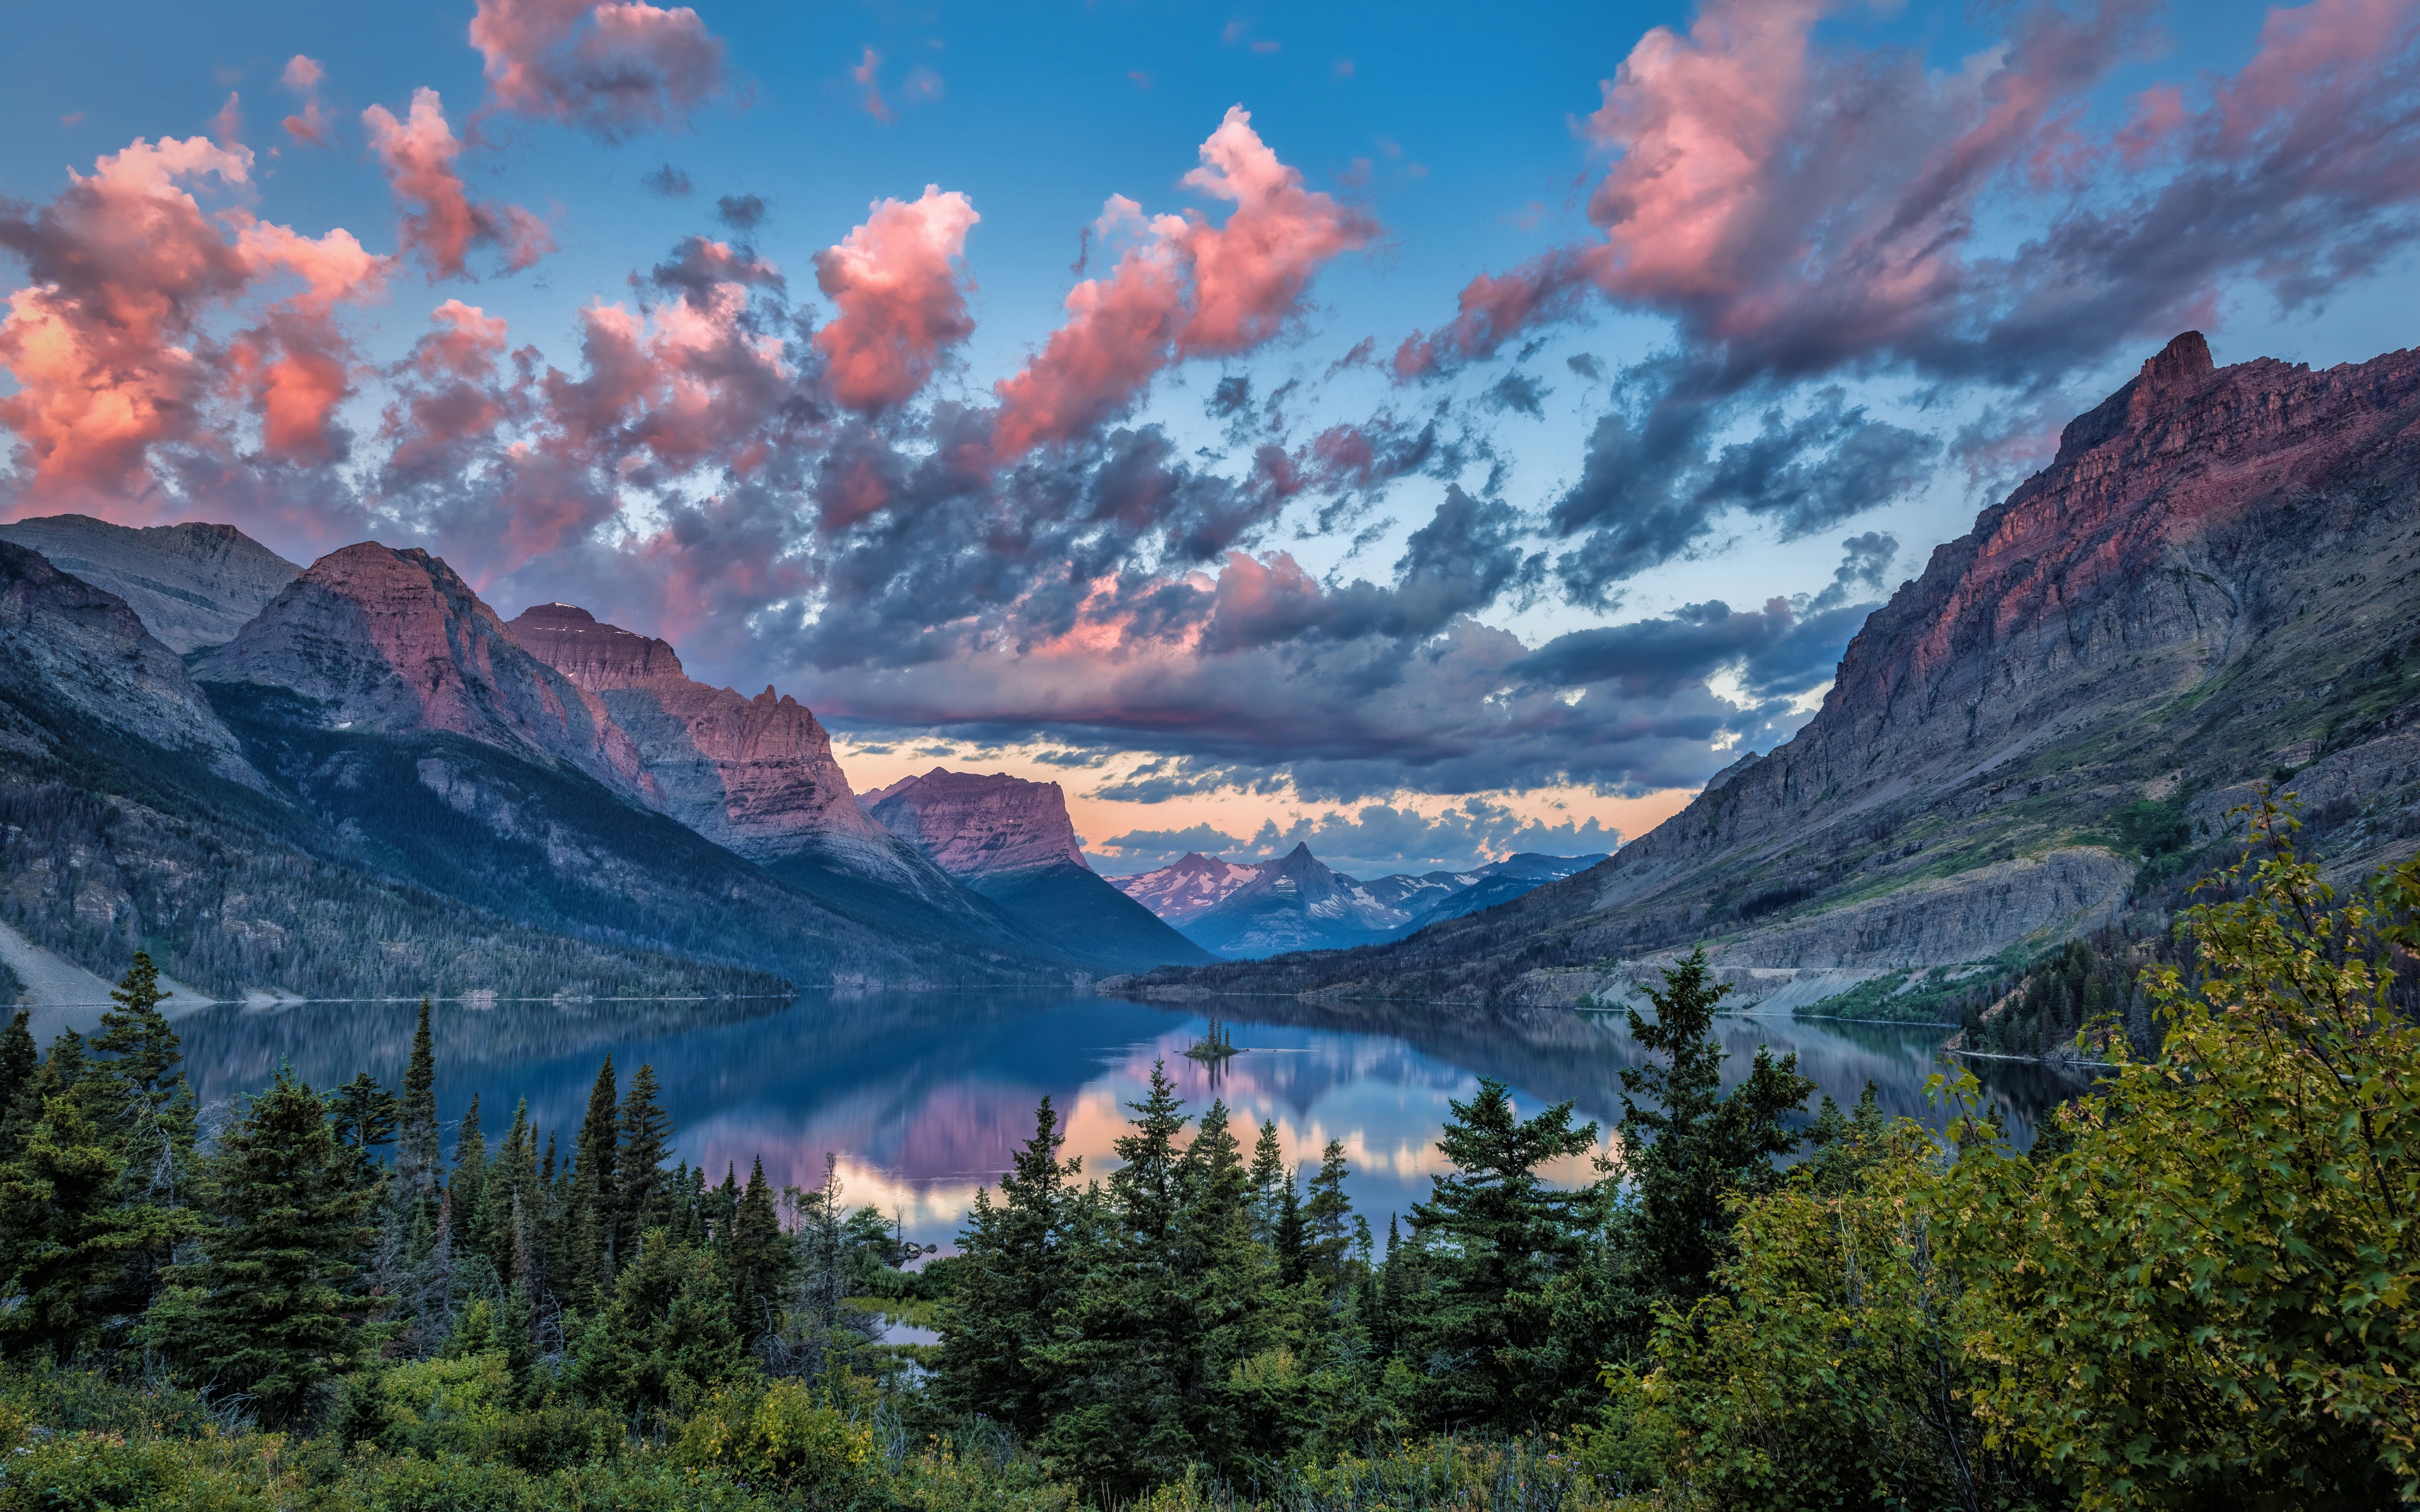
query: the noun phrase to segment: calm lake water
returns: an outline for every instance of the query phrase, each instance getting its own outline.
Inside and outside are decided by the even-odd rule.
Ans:
[[[1469,1097],[1483,1075],[1508,1084],[1523,1115],[1565,1099],[1608,1130],[1621,1115],[1618,1071],[1643,1057],[1615,1020],[1574,1013],[1415,1017],[1392,1007],[1328,1011],[1280,1000],[1228,998],[1218,1005],[1244,1051],[1216,1072],[1179,1055],[1206,1026],[1201,1012],[1087,995],[986,993],[811,995],[786,1006],[681,1003],[508,1004],[484,1010],[440,1004],[434,1017],[441,1115],[457,1121],[476,1094],[491,1141],[525,1099],[535,1122],[570,1143],[602,1056],[613,1055],[621,1087],[642,1063],[654,1067],[682,1157],[720,1176],[760,1156],[775,1184],[819,1185],[827,1152],[837,1156],[846,1201],[899,1213],[911,1239],[949,1243],[980,1185],[993,1184],[1032,1129],[1037,1100],[1051,1095],[1088,1173],[1108,1169],[1127,1103],[1142,1095],[1154,1060],[1164,1059],[1194,1113],[1219,1095],[1240,1119],[1276,1120],[1290,1159],[1315,1163],[1328,1139],[1342,1139],[1352,1162],[1351,1196],[1382,1237],[1388,1216],[1426,1196],[1442,1163],[1433,1144],[1451,1100]],[[261,1088],[287,1061],[323,1089],[365,1070],[392,1087],[400,1084],[417,1010],[410,1005],[337,1003],[257,1011],[212,1007],[178,1020],[191,1078],[206,1105]],[[1803,1071],[1846,1104],[1871,1080],[1886,1111],[1943,1122],[1922,1092],[1947,1030],[1738,1017],[1720,1021],[1737,1072],[1761,1042],[1799,1054]],[[2021,1139],[2065,1088],[2031,1066],[1995,1066],[1981,1072]],[[1568,1182],[1588,1180],[1587,1161],[1572,1160],[1555,1174]]]

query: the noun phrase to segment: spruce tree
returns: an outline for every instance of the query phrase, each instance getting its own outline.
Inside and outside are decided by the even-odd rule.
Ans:
[[[170,1288],[152,1311],[155,1335],[182,1364],[187,1378],[250,1394],[264,1422],[284,1425],[304,1412],[317,1387],[353,1367],[376,1347],[385,1330],[352,1320],[369,1303],[359,1283],[359,1263],[372,1236],[367,1218],[375,1196],[353,1180],[352,1156],[337,1143],[321,1100],[286,1066],[271,1088],[253,1100],[223,1135],[209,1164],[212,1229],[202,1239],[200,1257],[169,1268]]]
[[[780,1329],[780,1302],[785,1291],[793,1251],[784,1242],[760,1156],[753,1164],[748,1185],[738,1196],[729,1226],[727,1268],[732,1279],[734,1298],[733,1316],[745,1339],[753,1340]]]
[[[1255,1238],[1264,1244],[1276,1244],[1280,1189],[1285,1173],[1285,1165],[1279,1131],[1274,1120],[1264,1120],[1260,1127],[1249,1172],[1249,1181]]]
[[[931,1388],[936,1400],[953,1412],[984,1414],[1022,1439],[1032,1439],[1047,1427],[1057,1386],[1050,1352],[1077,1280],[1075,1244],[1080,1160],[1060,1160],[1064,1136],[1051,1100],[1044,1096],[1036,1109],[1034,1134],[1013,1155],[1013,1168],[1001,1178],[999,1202],[981,1187],[959,1242],[963,1260],[954,1305],[945,1323]],[[806,1256],[810,1278],[815,1273],[814,1255]]]
[[[30,1094],[39,1069],[39,1055],[30,1029],[30,1010],[17,1009],[6,1031],[0,1031],[0,1161],[5,1161],[13,1149],[21,1133],[15,1112],[21,1095]]]
[[[340,1087],[330,1098],[336,1138],[355,1153],[365,1180],[373,1180],[377,1171],[375,1150],[395,1141],[397,1130],[397,1099],[365,1072]]]
[[[1732,1196],[1770,1191],[1778,1179],[1773,1159],[1796,1148],[1800,1139],[1783,1120],[1786,1114],[1802,1109],[1815,1084],[1798,1073],[1795,1053],[1776,1059],[1761,1045],[1746,1077],[1726,1096],[1720,1088],[1726,1052],[1712,1029],[1716,1007],[1730,986],[1711,982],[1701,948],[1664,974],[1665,987],[1648,992],[1657,1014],[1652,1023],[1634,1009],[1628,1014],[1631,1036],[1650,1054],[1665,1060],[1621,1072],[1624,1114],[1618,1134],[1621,1165],[1636,1191],[1637,1260],[1657,1293],[1683,1306],[1706,1291],[1714,1267],[1730,1253]]]
[[[0,1311],[0,1336],[11,1355],[39,1350],[62,1363],[99,1341],[106,1295],[123,1273],[126,1257],[113,1215],[125,1165],[113,1142],[71,1088],[41,1103],[12,1158],[0,1170],[0,1274],[16,1304]]]
[[[613,1246],[618,1185],[616,1180],[617,1098],[613,1067],[610,1053],[603,1060],[577,1141],[573,1190],[566,1219],[573,1255],[574,1294],[585,1301],[612,1288],[616,1260]]]
[[[177,1242],[195,1231],[200,1220],[192,1204],[196,1111],[181,1072],[180,1041],[157,1006],[166,998],[148,955],[140,952],[112,995],[113,1008],[103,1013],[89,1047],[98,1057],[77,1096],[89,1105],[122,1168],[118,1191],[107,1218],[125,1260],[122,1271],[99,1304],[103,1312],[132,1318],[148,1308]]]
[[[671,1218],[670,1172],[664,1167],[670,1153],[671,1120],[658,1101],[658,1084],[651,1066],[643,1064],[633,1076],[617,1116],[619,1186],[615,1203],[615,1253],[626,1259],[647,1230],[668,1225]]]
[[[442,1134],[435,1095],[430,999],[423,996],[404,1082],[398,1123],[397,1183],[404,1193],[412,1196],[432,1196],[442,1179]]]
[[[1277,1233],[1274,1250],[1281,1280],[1288,1286],[1299,1285],[1309,1273],[1309,1256],[1305,1218],[1295,1170],[1288,1169],[1280,1189]]]
[[[1442,1240],[1434,1257],[1438,1286],[1406,1325],[1421,1353],[1456,1363],[1452,1371],[1431,1372],[1426,1382],[1429,1411],[1441,1426],[1487,1425],[1506,1429],[1530,1427],[1543,1408],[1565,1396],[1569,1383],[1539,1370],[1553,1343],[1544,1290],[1554,1275],[1577,1264],[1587,1248],[1574,1210],[1582,1198],[1546,1188],[1538,1168],[1550,1160],[1587,1153],[1595,1146],[1596,1124],[1574,1127],[1568,1101],[1523,1121],[1503,1084],[1482,1077],[1475,1098],[1453,1102],[1437,1144],[1454,1169],[1433,1179],[1433,1198],[1413,1207],[1417,1249]]]
[[[1341,1290],[1345,1283],[1347,1259],[1354,1244],[1352,1207],[1343,1184],[1349,1169],[1342,1141],[1331,1139],[1326,1145],[1320,1168],[1310,1183],[1310,1196],[1303,1213],[1309,1270],[1319,1277],[1331,1295]]]

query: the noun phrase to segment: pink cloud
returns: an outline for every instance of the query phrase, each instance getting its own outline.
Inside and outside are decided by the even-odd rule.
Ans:
[[[1249,113],[1235,105],[1201,148],[1202,165],[1184,176],[1187,187],[1235,206],[1222,225],[1212,225],[1199,211],[1145,218],[1139,204],[1113,195],[1095,228],[1103,239],[1128,242],[1108,278],[1079,282],[1065,301],[1069,316],[1023,371],[996,386],[1001,409],[994,433],[994,455],[1012,457],[1046,441],[1072,440],[1131,404],[1155,374],[1173,360],[1239,354],[1273,340],[1300,314],[1302,298],[1317,268],[1342,253],[1369,245],[1380,229],[1372,218],[1321,192],[1307,191],[1299,171],[1282,162],[1250,128]]]
[[[929,185],[917,202],[886,199],[872,206],[868,221],[815,257],[818,285],[840,312],[814,335],[814,344],[828,361],[828,381],[842,405],[874,411],[903,402],[923,387],[946,348],[963,340],[974,329],[956,270],[968,232],[981,219],[965,194]]]
[[[231,91],[225,101],[210,120],[209,131],[211,138],[223,147],[234,147],[241,145],[242,124],[239,95]]]
[[[723,41],[708,33],[694,9],[685,7],[662,8],[636,0],[479,0],[469,39],[482,54],[493,106],[535,118],[560,120],[610,140],[644,129],[679,129],[698,107],[730,90]]]
[[[545,222],[520,207],[494,201],[473,205],[454,163],[463,147],[446,120],[438,92],[423,86],[414,91],[409,117],[401,122],[381,105],[371,105],[362,114],[372,149],[385,169],[399,206],[398,239],[404,250],[421,258],[430,279],[469,276],[466,255],[475,244],[501,248],[507,270],[523,270],[555,248]]]
[[[861,99],[862,108],[876,120],[887,124],[893,119],[893,114],[880,91],[876,75],[882,57],[870,45],[863,49],[862,60],[850,69],[851,78],[864,90]]]
[[[1831,0],[1707,0],[1686,34],[1659,26],[1637,43],[1586,124],[1590,140],[1614,159],[1587,203],[1603,239],[1556,250],[1466,286],[1454,320],[1404,341],[1394,361],[1398,377],[1416,378],[1490,355],[1520,331],[1573,316],[1590,292],[1675,317],[1688,347],[1733,377],[1806,375],[1878,356],[1945,373],[2048,371],[2088,359],[2127,335],[2167,332],[2209,302],[2214,280],[2235,272],[2265,281],[2289,304],[2320,296],[2328,279],[2304,270],[2321,246],[2356,262],[2374,256],[2379,221],[2420,194],[2412,162],[2413,0],[2325,0],[2269,13],[2257,56],[2197,108],[2173,85],[2143,91],[2127,124],[2101,138],[2086,126],[2094,91],[2116,65],[2140,57],[2149,39],[2149,0],[2017,10],[2006,39],[1952,72],[1929,71],[1912,53],[1819,46],[1811,29]],[[1974,246],[1975,226],[1991,217],[2025,224],[2040,228],[2017,256],[1984,255]]]
[[[390,266],[341,228],[313,239],[235,209],[207,218],[186,185],[211,177],[230,187],[249,184],[252,153],[198,138],[135,143],[101,160],[36,214],[0,220],[0,241],[26,261],[33,282],[14,293],[0,329],[0,361],[17,380],[18,393],[0,402],[0,421],[17,435],[20,499],[46,507],[70,503],[118,518],[147,519],[153,507],[152,449],[180,444],[225,452],[232,427],[217,402],[229,398],[259,420],[263,455],[281,461],[327,461],[342,447],[332,425],[358,364],[334,318],[337,306],[380,298]],[[300,292],[268,301],[225,342],[211,342],[206,321],[289,277],[301,281]]]
[[[297,145],[323,147],[333,147],[333,119],[323,107],[317,91],[326,76],[324,66],[304,54],[297,54],[287,63],[280,75],[283,85],[304,100],[302,112],[286,116],[280,124]]]

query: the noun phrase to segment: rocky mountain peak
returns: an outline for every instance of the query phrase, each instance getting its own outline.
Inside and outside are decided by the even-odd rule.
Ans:
[[[1148,872],[1110,879],[1111,884],[1168,923],[1179,926],[1216,904],[1261,874],[1261,866],[1237,863],[1189,852],[1173,864]]]
[[[634,747],[596,697],[519,646],[497,615],[447,563],[426,551],[365,542],[325,555],[282,592],[229,642],[205,654],[194,668],[199,681],[281,687],[318,702],[327,726],[395,733],[445,732],[540,760],[565,762],[625,794],[649,800],[654,795]]]
[[[0,526],[0,538],[39,552],[56,568],[123,601],[163,645],[179,654],[225,642],[302,571],[229,525],[197,522],[139,528],[123,526],[79,515],[33,517]]]
[[[551,603],[531,607],[510,622],[509,628],[517,642],[580,686],[593,692],[659,684],[690,684],[676,653],[668,642],[598,622],[590,611],[573,605]]]
[[[1074,832],[1062,788],[1054,782],[1036,782],[1003,774],[955,773],[938,767],[865,795],[861,801],[876,822],[926,855],[944,871],[964,880],[1064,865],[1089,869]]]
[[[581,607],[553,602],[529,608],[504,628],[519,644],[600,702],[634,743],[664,810],[702,835],[753,859],[767,860],[839,843],[852,858],[887,874],[898,869],[887,837],[862,811],[832,754],[829,735],[805,706],[769,687],[753,699],[690,679],[671,644],[600,621]]]

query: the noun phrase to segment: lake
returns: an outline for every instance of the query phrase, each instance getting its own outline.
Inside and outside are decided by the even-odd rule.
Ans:
[[[820,1185],[827,1151],[837,1157],[846,1201],[897,1214],[910,1239],[948,1244],[981,1185],[992,1184],[1032,1129],[1035,1103],[1049,1094],[1089,1174],[1108,1170],[1128,1103],[1141,1096],[1155,1060],[1164,1060],[1194,1114],[1220,1096],[1240,1119],[1276,1120],[1289,1159],[1315,1163],[1328,1139],[1342,1139],[1353,1165],[1350,1195],[1382,1238],[1388,1217],[1426,1197],[1442,1162],[1433,1144],[1451,1100],[1469,1097],[1482,1075],[1509,1085],[1522,1115],[1567,1099],[1607,1130],[1621,1116],[1618,1072],[1643,1057],[1618,1020],[1571,1012],[1417,1014],[1392,1005],[1321,1010],[1280,999],[1223,998],[1218,1005],[1242,1052],[1217,1071],[1180,1056],[1207,1025],[1201,1011],[1065,993],[811,994],[784,1005],[682,1002],[438,1005],[433,1018],[440,1112],[452,1127],[476,1095],[491,1143],[524,1099],[536,1124],[570,1145],[601,1058],[610,1052],[622,1088],[641,1063],[653,1066],[682,1157],[719,1178],[760,1156],[774,1184]],[[322,1090],[366,1071],[391,1087],[400,1085],[417,1011],[411,1004],[328,1003],[259,1011],[216,1006],[178,1019],[190,1077],[206,1106],[260,1088],[284,1061]],[[1761,1042],[1799,1055],[1803,1072],[1845,1105],[1871,1080],[1886,1112],[1944,1123],[1922,1091],[1939,1065],[1944,1029],[1730,1016],[1719,1027],[1738,1072]],[[1979,1072],[2023,1141],[2040,1111],[2071,1089],[2033,1066],[2002,1064]],[[1589,1180],[1589,1162],[1576,1157],[1551,1172],[1565,1183]]]

